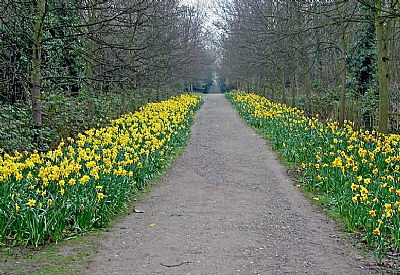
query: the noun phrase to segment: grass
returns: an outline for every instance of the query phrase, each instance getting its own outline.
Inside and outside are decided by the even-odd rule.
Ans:
[[[1,262],[1,269],[7,273],[14,274],[75,274],[80,273],[87,267],[90,260],[96,253],[98,251],[102,233],[101,231],[93,231],[68,240],[63,240],[57,244],[51,244],[37,248],[29,247],[16,247],[3,250]]]

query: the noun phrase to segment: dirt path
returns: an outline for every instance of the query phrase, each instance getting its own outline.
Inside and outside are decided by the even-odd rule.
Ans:
[[[234,111],[222,94],[206,95],[204,105],[197,115],[196,122],[193,127],[190,144],[171,170],[136,207],[145,211],[143,214],[136,213],[129,216],[109,232],[103,242],[100,253],[87,271],[88,274],[306,274],[368,274],[373,272],[362,266],[364,261],[354,253],[344,241],[340,239],[334,223],[321,214],[304,198],[285,174],[284,167],[280,165],[274,153],[266,146],[266,142],[256,134]]]

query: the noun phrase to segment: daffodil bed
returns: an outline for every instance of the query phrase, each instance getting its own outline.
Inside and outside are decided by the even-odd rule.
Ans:
[[[46,153],[31,152],[16,152],[11,155],[4,153],[0,154],[0,241],[2,245],[32,244],[36,245],[51,241],[55,241],[73,232],[79,232],[102,226],[108,223],[111,215],[121,209],[132,194],[163,168],[167,159],[171,157],[171,153],[175,148],[184,144],[187,138],[194,113],[200,107],[202,100],[199,96],[183,95],[158,103],[151,103],[136,113],[126,115],[111,122],[110,126],[90,130],[78,135],[76,140],[70,138],[60,143],[57,149]]]
[[[385,135],[372,131],[355,130],[351,122],[346,121],[344,127],[339,127],[337,123],[332,121],[322,122],[317,117],[306,117],[303,111],[280,104],[274,103],[258,95],[241,92],[230,92],[227,96],[241,116],[245,118],[250,125],[263,131],[276,149],[284,154],[286,159],[302,167],[304,180],[304,187],[314,193],[330,197],[335,205],[347,222],[350,230],[357,229],[364,233],[364,237],[368,244],[374,248],[376,260],[381,261],[383,256],[389,250],[393,253],[398,253],[400,248],[400,145],[400,135]]]

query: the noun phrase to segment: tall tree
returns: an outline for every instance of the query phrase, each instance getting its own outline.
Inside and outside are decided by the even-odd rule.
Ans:
[[[388,68],[389,56],[389,42],[392,34],[393,22],[393,17],[396,13],[399,5],[399,0],[375,0],[375,25],[377,44],[377,54],[378,62],[377,60],[379,88],[379,125],[378,130],[383,133],[388,133],[389,109],[389,97],[388,93],[389,81],[389,72]]]
[[[32,88],[31,92],[32,104],[32,109],[33,121],[37,129],[40,129],[42,123],[41,104],[41,69],[42,59],[43,37],[43,27],[46,14],[46,10],[47,0],[38,0],[34,9],[34,17],[33,15],[34,23],[33,35],[32,48],[32,60],[31,79]],[[38,136],[35,138],[40,139],[40,137]]]

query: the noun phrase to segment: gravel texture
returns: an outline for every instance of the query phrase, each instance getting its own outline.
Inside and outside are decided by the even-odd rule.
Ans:
[[[369,274],[374,273],[364,259],[341,238],[336,223],[330,220],[306,199],[287,176],[284,168],[262,138],[257,135],[236,113],[222,94],[205,95],[205,104],[197,114],[189,145],[171,169],[135,207],[145,213],[133,213],[109,231],[102,243],[101,250],[87,270],[87,274]]]

